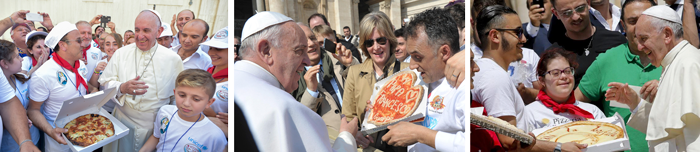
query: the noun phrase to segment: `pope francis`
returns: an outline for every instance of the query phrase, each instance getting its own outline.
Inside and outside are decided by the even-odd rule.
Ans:
[[[700,101],[700,55],[700,51],[683,39],[682,24],[681,19],[669,6],[654,6],[644,11],[637,22],[635,33],[638,49],[648,54],[654,66],[663,67],[663,71],[659,82],[657,94],[652,103],[640,98],[627,84],[612,82],[607,86],[611,87],[606,93],[606,100],[615,100],[628,105],[632,109],[632,113],[627,124],[645,133],[651,151],[669,152],[682,151],[700,151]]]
[[[260,12],[248,19],[245,24],[242,31],[242,45],[240,49],[240,55],[242,60],[235,63],[234,82],[234,101],[240,108],[248,123],[252,137],[260,151],[280,152],[289,151],[355,151],[356,143],[353,135],[357,132],[357,119],[350,122],[340,121],[339,135],[331,148],[325,123],[319,115],[294,99],[290,93],[297,88],[300,77],[298,73],[311,63],[306,53],[308,46],[304,32],[291,18],[275,12]],[[236,145],[237,147],[253,145]]]
[[[177,75],[183,70],[183,65],[182,61],[178,55],[164,46],[158,45],[156,39],[164,29],[161,26],[160,16],[156,11],[150,10],[144,10],[136,17],[135,24],[135,31],[136,43],[125,46],[117,50],[98,80],[100,84],[107,88],[118,87],[119,89],[117,96],[118,101],[113,113],[114,117],[118,119],[130,129],[128,135],[104,147],[105,151],[133,152],[140,149],[152,133],[155,117],[160,107],[171,103]]]

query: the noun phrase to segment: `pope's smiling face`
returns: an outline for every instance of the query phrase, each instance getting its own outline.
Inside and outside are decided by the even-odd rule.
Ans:
[[[668,26],[659,30],[651,24],[651,17],[646,15],[642,15],[639,19],[635,28],[635,33],[637,44],[638,50],[644,52],[651,61],[652,65],[659,67],[661,66],[661,62],[671,48],[668,48],[666,44],[671,42],[671,39],[673,39],[673,34]]]
[[[164,28],[160,27],[158,19],[156,15],[149,11],[143,11],[137,16],[135,23],[135,29],[134,31],[135,35],[136,45],[139,49],[144,50],[148,50],[155,45],[157,41],[156,38],[160,35]]]

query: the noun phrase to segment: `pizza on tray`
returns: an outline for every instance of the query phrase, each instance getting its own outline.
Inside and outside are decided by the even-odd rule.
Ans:
[[[609,123],[605,122],[587,121],[577,121],[569,123],[563,125],[551,128],[542,133],[537,136],[537,139],[547,140],[550,141],[563,143],[568,142],[575,142],[581,144],[595,145],[596,144],[613,140],[623,138],[624,136],[624,132],[622,128],[616,125]]]
[[[96,114],[86,114],[75,119],[66,124],[64,128],[69,130],[64,134],[72,144],[85,147],[93,144],[110,137],[113,136],[115,131],[113,123],[107,118],[103,116]]]
[[[404,71],[398,73],[382,86],[373,100],[373,108],[368,117],[368,122],[379,126],[387,124],[399,119],[410,117],[417,108],[423,96],[423,87],[419,85],[413,86],[417,79],[416,74],[412,71]]]

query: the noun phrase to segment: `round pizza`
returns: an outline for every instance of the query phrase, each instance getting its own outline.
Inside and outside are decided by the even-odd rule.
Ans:
[[[85,147],[93,144],[110,137],[114,135],[114,126],[112,122],[107,118],[98,114],[86,114],[75,119],[66,124],[64,128],[69,130],[64,134],[72,144]]]
[[[595,145],[596,144],[622,138],[624,137],[624,130],[620,127],[616,125],[609,123],[605,122],[589,121],[577,121],[569,123],[563,125],[551,128],[542,133],[537,136],[537,139],[547,140],[550,141],[563,143],[570,142],[575,142],[581,144]]]
[[[398,73],[382,86],[373,100],[373,108],[368,117],[368,122],[379,126],[387,124],[399,119],[405,118],[413,114],[417,108],[423,96],[423,87],[419,85],[413,86],[417,79],[416,74],[412,71],[404,71]]]

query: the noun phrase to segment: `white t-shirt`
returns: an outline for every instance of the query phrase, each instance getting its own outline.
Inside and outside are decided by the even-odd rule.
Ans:
[[[50,124],[55,127],[53,123],[61,108],[62,104],[65,100],[85,95],[87,90],[83,86],[77,87],[79,90],[76,89],[76,81],[77,81],[75,73],[65,69],[56,63],[53,57],[45,62],[42,66],[33,73],[29,82],[30,84],[29,98],[38,102],[43,102],[42,109],[42,113]],[[83,78],[87,73],[87,69],[82,61],[80,61],[81,66],[78,70]],[[86,79],[83,80],[87,83]]]
[[[153,132],[154,136],[159,139],[158,143],[156,147],[157,151],[170,151],[174,149],[178,151],[217,152],[222,152],[227,144],[227,139],[219,127],[218,127],[205,116],[201,114],[202,120],[196,123],[186,121],[180,118],[178,114],[174,113],[179,109],[173,105],[165,105],[159,110],[154,123]]]
[[[14,90],[6,78],[1,78],[0,81],[0,103],[3,103],[9,100],[14,97],[15,97]],[[0,73],[2,73],[2,69],[0,69]],[[2,126],[1,124],[0,127]]]
[[[536,69],[540,58],[534,50],[526,48],[522,48],[523,57],[521,61],[517,61],[509,63],[508,72],[511,79],[516,86],[520,83],[523,83],[525,87],[529,88],[533,88],[533,82],[538,80],[536,73]],[[523,68],[525,70],[519,70]]]
[[[30,56],[27,56],[23,57],[23,59],[21,68],[23,71],[27,71],[28,72],[33,68],[32,63],[33,58],[29,57]]]
[[[225,82],[217,83],[215,93],[213,98],[216,99],[214,103],[211,106],[215,113],[221,112],[228,113],[228,81]]]
[[[520,121],[522,118],[525,106],[520,95],[512,81],[503,81],[505,80],[509,80],[509,74],[493,60],[488,58],[483,58],[475,61],[480,68],[479,72],[475,73],[474,80],[474,89],[472,89],[472,99],[482,104],[490,116],[496,117],[507,116],[515,116],[517,121],[517,127],[523,126]]]
[[[183,60],[183,66],[184,70],[191,69],[201,69],[206,71],[208,68],[213,66],[212,63],[211,58],[208,54],[203,51],[201,47],[199,47],[197,51],[190,56],[188,57]],[[181,47],[181,45],[177,45],[179,46],[174,46],[170,49],[176,53],[178,53],[178,51]]]
[[[86,81],[89,81],[93,75],[94,70],[96,67],[99,61],[101,61],[103,56],[107,54],[102,52],[101,51],[99,48],[93,46],[88,50],[86,52],[87,61],[86,66],[87,70]]]
[[[408,146],[408,151],[414,152],[443,151],[465,151],[464,141],[465,139],[465,119],[466,117],[464,112],[466,97],[466,89],[453,89],[443,77],[442,79],[432,83],[429,85],[438,85],[433,91],[429,93],[428,103],[424,112],[427,114],[422,124],[423,126],[432,130],[439,131],[434,141],[436,148],[434,148],[422,143],[418,143]]]
[[[526,127],[518,127],[523,128],[526,132],[530,132],[533,130],[567,123],[573,121],[579,121],[586,120],[586,118],[566,112],[555,114],[552,109],[547,107],[540,101],[535,101],[525,107],[525,113],[523,116],[523,121]],[[577,101],[573,104],[587,111],[593,115],[594,119],[606,118],[604,113],[597,107],[595,105],[583,102]]]

